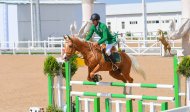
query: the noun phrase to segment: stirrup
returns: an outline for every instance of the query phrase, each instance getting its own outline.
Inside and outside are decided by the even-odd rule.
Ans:
[[[118,70],[118,66],[116,64],[112,63],[112,70],[114,71]]]

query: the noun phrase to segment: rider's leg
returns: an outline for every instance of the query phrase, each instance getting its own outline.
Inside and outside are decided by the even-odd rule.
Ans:
[[[106,53],[109,57],[111,54],[111,50],[113,46],[113,44],[106,44]]]
[[[109,59],[114,63],[114,60],[112,56],[111,55],[111,50],[114,45],[115,44],[106,44],[106,54],[107,54]]]

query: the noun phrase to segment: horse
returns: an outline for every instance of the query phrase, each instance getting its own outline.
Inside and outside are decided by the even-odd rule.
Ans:
[[[171,51],[171,47],[169,43],[164,36],[164,35],[163,31],[159,29],[157,32],[158,33],[156,34],[161,36],[157,38],[159,42],[160,41],[164,46],[165,55],[167,53],[167,49],[170,55],[171,56],[172,56]]]
[[[85,63],[88,67],[88,75],[87,80],[90,81],[95,81],[93,80],[95,77],[97,72],[102,71],[109,71],[109,75],[118,80],[120,80],[125,83],[127,82],[132,83],[133,83],[133,79],[130,75],[131,66],[138,74],[140,74],[145,80],[145,72],[142,70],[137,61],[136,58],[131,55],[127,55],[126,53],[122,52],[118,52],[121,58],[121,62],[116,64],[118,68],[116,71],[112,69],[112,63],[105,61],[104,57],[103,57],[101,48],[100,46],[96,47],[93,47],[93,43],[92,42],[88,42],[73,36],[72,37],[68,36],[64,36],[65,40],[66,41],[64,46],[65,48],[65,55],[64,59],[67,60],[77,51],[82,54]],[[125,89],[127,88],[123,88]],[[125,91],[127,90],[123,90]]]

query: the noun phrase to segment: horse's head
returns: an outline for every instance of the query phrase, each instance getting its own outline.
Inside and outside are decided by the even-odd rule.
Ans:
[[[65,42],[64,49],[65,47],[65,52],[64,59],[67,60],[73,56],[71,55],[74,55],[76,51],[76,45],[74,43],[73,38],[72,38],[69,36],[64,36]]]
[[[157,34],[157,35],[161,35],[162,34],[162,30],[158,29]]]

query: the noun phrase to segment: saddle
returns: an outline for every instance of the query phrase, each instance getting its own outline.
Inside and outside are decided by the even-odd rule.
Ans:
[[[120,63],[121,62],[121,58],[120,54],[115,47],[114,45],[111,50],[111,54],[109,57],[106,53],[106,46],[104,43],[101,47],[102,54],[104,58],[104,59],[106,62],[110,62],[113,61],[111,62],[115,64],[116,63]]]

